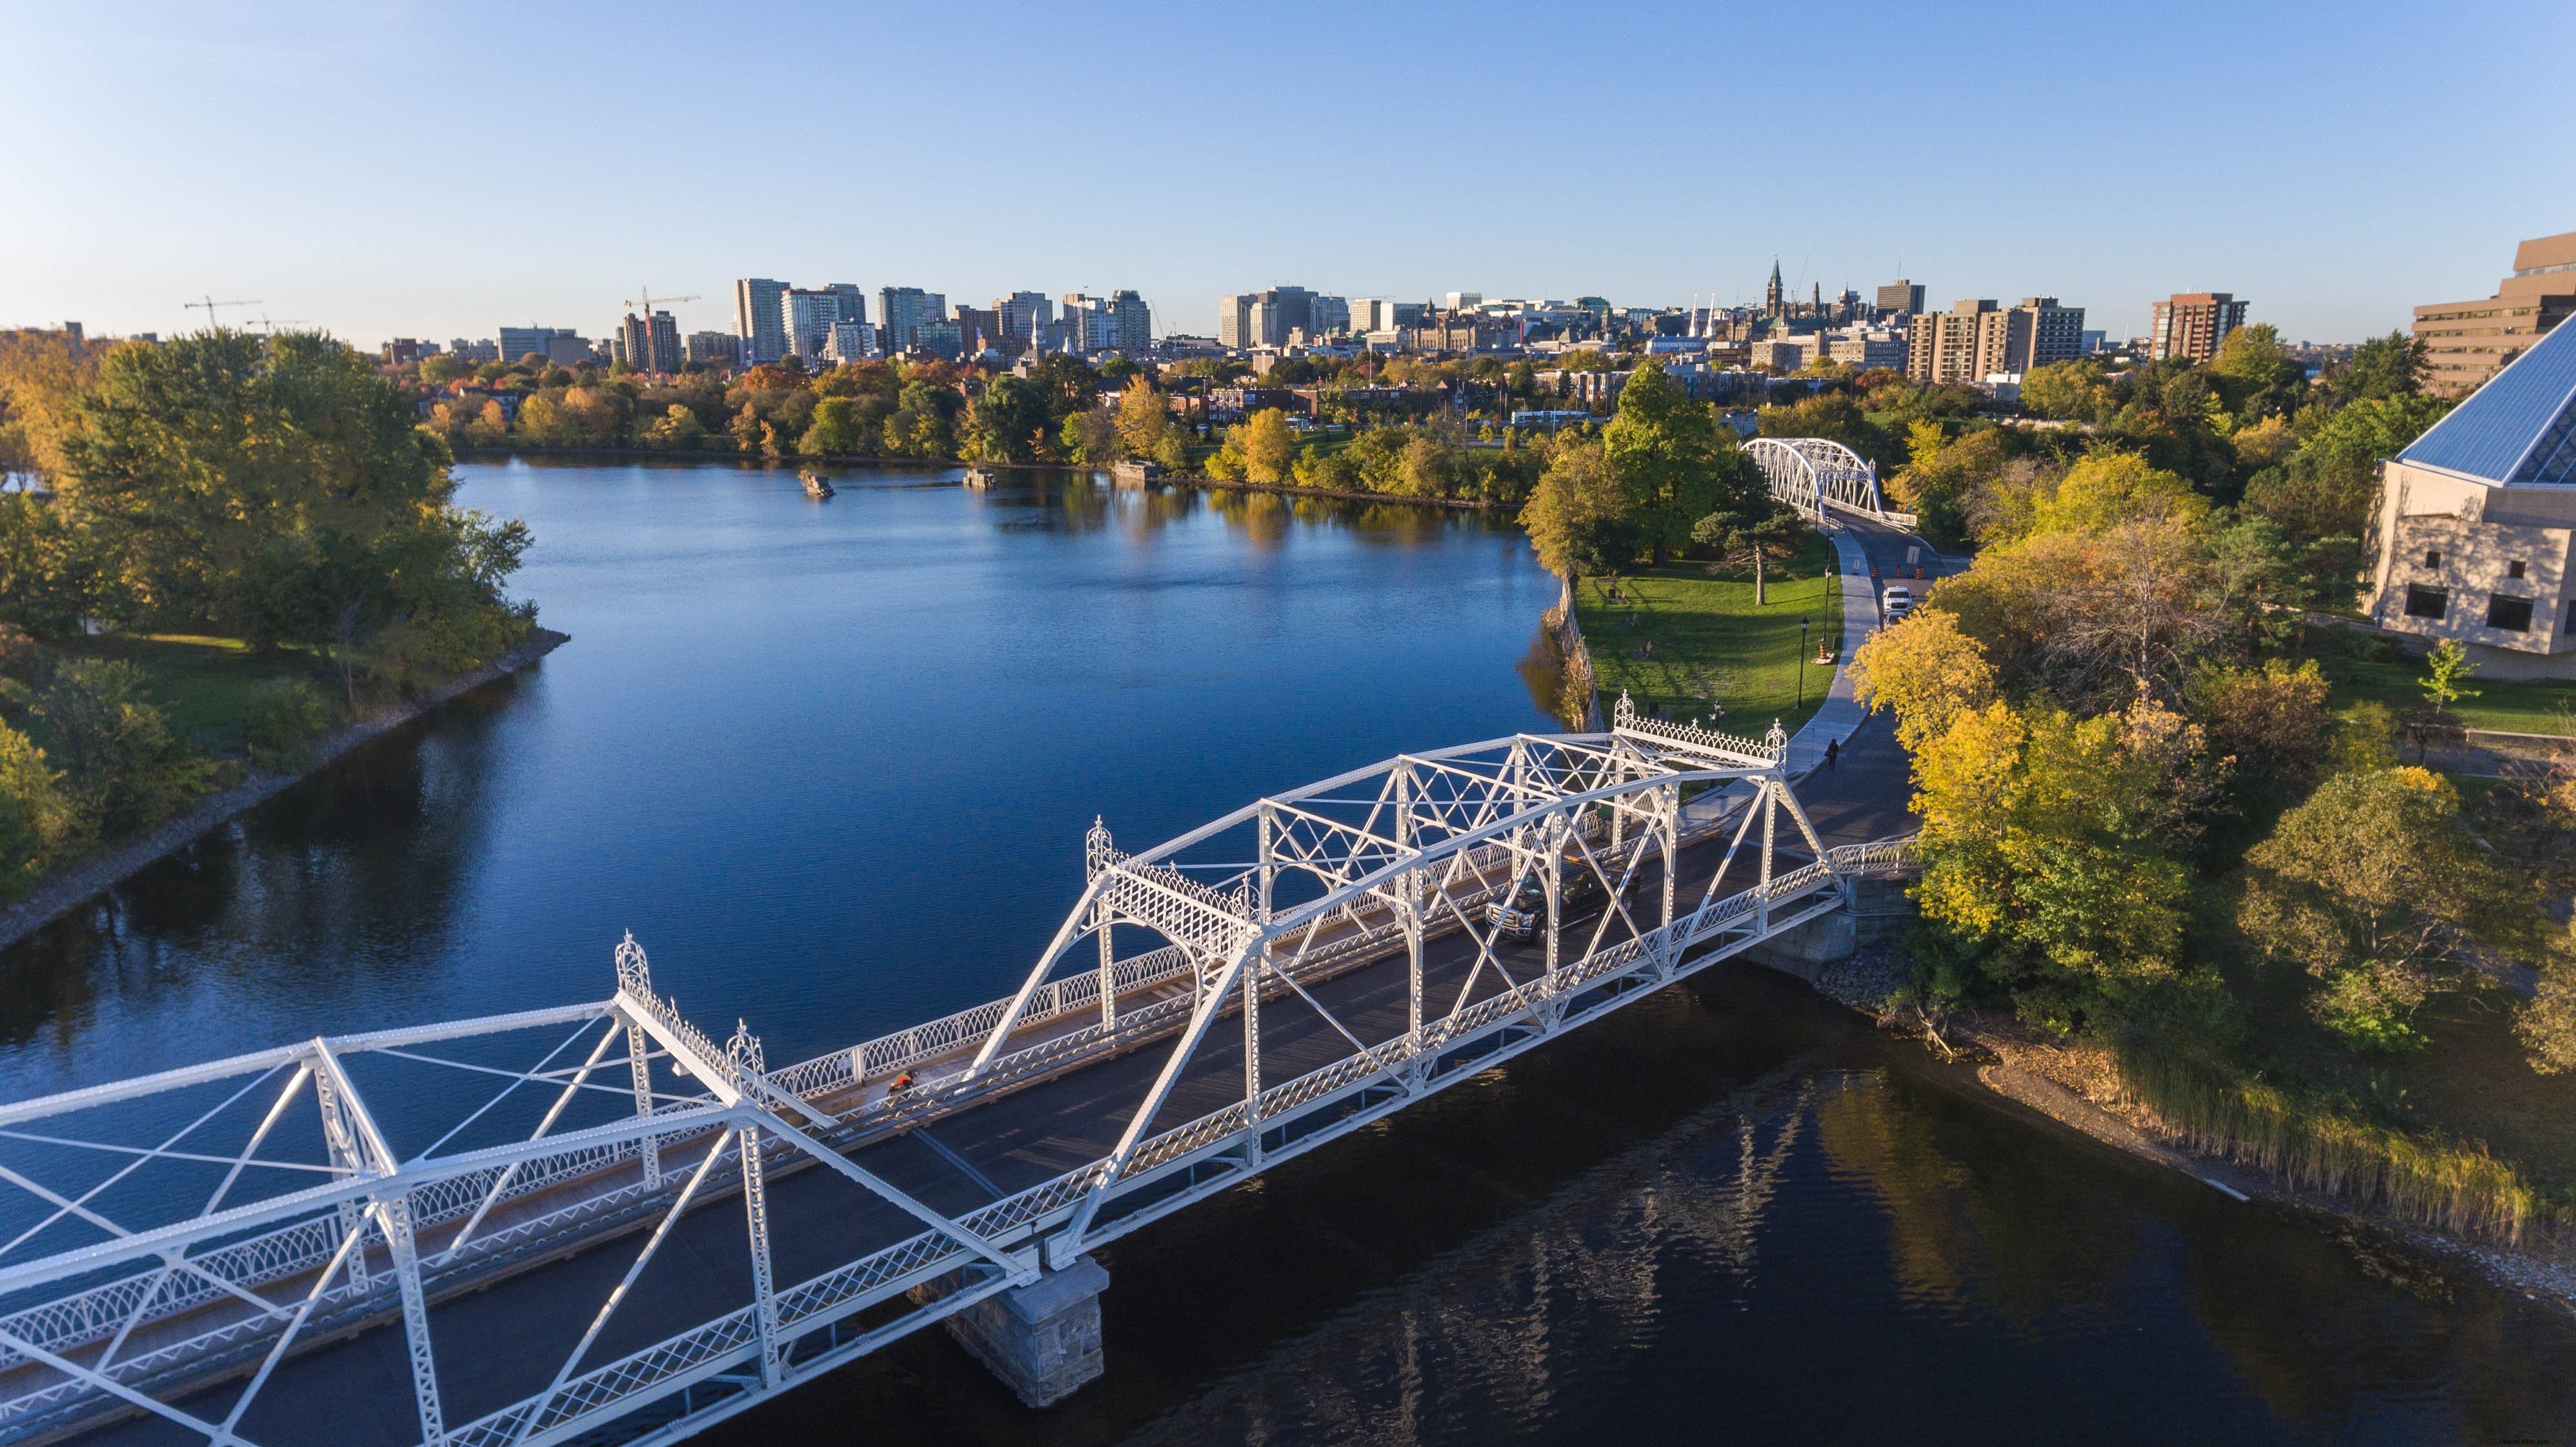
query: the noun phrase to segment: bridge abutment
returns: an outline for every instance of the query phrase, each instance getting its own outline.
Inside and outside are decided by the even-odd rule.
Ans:
[[[1743,954],[1747,959],[1815,983],[1827,965],[1850,959],[1863,948],[1898,937],[1917,913],[1906,893],[1912,881],[1903,877],[1862,875],[1841,880],[1845,907],[1750,947]]]
[[[955,1340],[1034,1409],[1051,1406],[1104,1373],[1100,1295],[1109,1283],[1109,1273],[1092,1258],[1084,1255],[1064,1270],[1048,1272],[1036,1281],[992,1296],[945,1319],[945,1326]]]

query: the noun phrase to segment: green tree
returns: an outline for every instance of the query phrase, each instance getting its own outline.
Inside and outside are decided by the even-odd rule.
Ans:
[[[1727,571],[1750,570],[1756,586],[1756,607],[1767,605],[1767,565],[1797,558],[1812,534],[1803,517],[1791,508],[1771,502],[1767,495],[1761,500],[1768,505],[1745,514],[1711,514],[1694,526],[1693,541],[1716,554],[1707,569],[1712,575]]]
[[[2296,410],[2307,389],[2305,365],[2290,355],[2272,324],[2260,323],[2237,328],[2228,334],[2207,368],[2224,406],[2241,423],[2268,415],[2285,415]]]
[[[446,447],[414,422],[412,407],[366,358],[321,336],[288,333],[266,338],[215,330],[157,346],[117,348],[78,400],[79,429],[65,459],[62,501],[116,564],[119,584],[146,622],[249,639],[256,645],[324,643],[396,628],[432,642],[432,652],[479,662],[525,631],[531,615],[506,603],[499,590],[526,537],[453,505]]]
[[[2447,705],[2464,699],[2479,697],[2481,691],[2464,687],[2465,680],[2477,667],[2457,640],[2444,638],[2429,651],[2426,658],[2428,673],[2417,680],[2437,720]]]
[[[1574,581],[1579,577],[1610,575],[1636,553],[1636,541],[1628,523],[1633,500],[1612,472],[1598,442],[1567,442],[1556,445],[1528,502],[1522,507],[1519,520],[1541,565],[1561,579],[1560,608],[1571,614]]]
[[[1616,415],[1602,435],[1603,456],[1630,499],[1629,518],[1658,565],[1668,561],[1673,551],[1688,542],[1693,526],[1710,513],[1741,511],[1760,487],[1759,478],[1710,405],[1691,400],[1668,380],[1660,363],[1650,360],[1638,366],[1620,392]]]
[[[1029,460],[1049,428],[1049,396],[1037,383],[1013,376],[996,377],[968,409],[966,444],[976,460],[992,462],[1023,462]],[[907,412],[911,412],[912,390],[906,387]]]
[[[60,856],[79,831],[71,807],[43,753],[19,730],[0,725],[0,900],[19,900]]]
[[[1108,406],[1103,404],[1067,417],[1060,431],[1059,448],[1066,461],[1093,467],[1104,467],[1117,460],[1120,454],[1116,417]]]
[[[2285,465],[2256,475],[2247,485],[2244,505],[2271,518],[2296,540],[2361,536],[2368,525],[2379,460],[2396,456],[2450,409],[2450,401],[2406,392],[2354,401],[2313,424],[2301,423],[2307,434]]]
[[[2409,1049],[2425,1043],[2411,1018],[2430,995],[2459,979],[2482,928],[2495,928],[2515,916],[2509,883],[2459,818],[2458,798],[2446,781],[2421,769],[2396,768],[2333,776],[2304,803],[2282,816],[2272,835],[2247,854],[2247,887],[2238,915],[2238,926],[2268,957],[2296,962],[2320,982],[2309,1010],[2330,1033],[2355,1050]]]
[[[164,714],[146,697],[147,678],[139,667],[123,660],[77,659],[60,664],[47,688],[36,697],[33,711],[48,727],[65,772],[65,787],[78,813],[107,840],[121,839],[176,814],[211,782],[212,764],[172,730]]]
[[[2348,360],[2327,370],[2322,384],[2337,406],[2355,402],[2418,394],[2428,366],[2425,344],[2401,330],[2363,342]]]

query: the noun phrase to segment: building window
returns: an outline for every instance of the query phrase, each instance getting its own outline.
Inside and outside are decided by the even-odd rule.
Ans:
[[[2532,616],[2532,599],[2507,596],[2491,596],[2487,616],[2487,627],[2508,631],[2529,632]]]
[[[2508,578],[2518,580],[2526,577],[2526,566],[2524,561],[2517,560],[2509,562],[2508,569]]]
[[[2427,550],[2424,566],[2428,568],[2438,568],[2441,564],[2441,553],[2437,550]]]
[[[2407,590],[2405,616],[2438,620],[2445,616],[2447,609],[2447,589],[2411,584]]]

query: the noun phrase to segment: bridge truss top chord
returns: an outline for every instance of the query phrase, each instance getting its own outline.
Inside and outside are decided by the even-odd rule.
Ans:
[[[1501,1061],[1703,965],[1841,905],[1840,879],[1900,865],[1902,849],[1827,851],[1787,785],[1785,742],[1638,717],[1624,698],[1608,734],[1524,735],[1396,758],[1266,799],[1149,850],[1125,854],[1097,824],[1086,837],[1082,894],[1017,990],[1005,999],[773,1071],[747,1027],[719,1043],[680,1014],[631,936],[617,948],[608,999],[446,1024],[342,1035],[0,1106],[0,1442],[113,1436],[146,1417],[217,1444],[395,1440],[474,1447],[676,1439]],[[937,1150],[983,1190],[923,1172],[912,1135],[938,1125]],[[1069,1160],[1010,1144],[1024,1116],[1080,1150]],[[401,1353],[360,1348],[378,1332],[401,1332]]]
[[[1874,465],[1840,442],[1818,438],[1755,438],[1746,447],[1763,474],[1770,496],[1821,523],[1828,508],[1840,509],[1909,528],[1917,525],[1915,515],[1886,509]]]

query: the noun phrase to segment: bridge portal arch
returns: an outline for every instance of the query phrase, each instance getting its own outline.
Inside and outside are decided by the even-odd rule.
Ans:
[[[1767,438],[1755,438],[1746,446],[1762,473],[1770,495],[1813,520],[1822,521],[1827,508],[1838,508],[1883,520],[1911,522],[1909,515],[1892,514],[1885,506],[1874,464],[1863,459],[1842,443],[1824,438]]]

